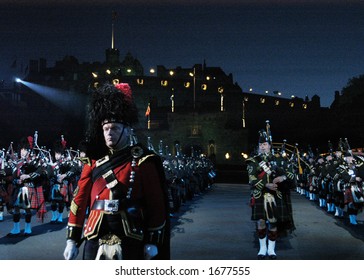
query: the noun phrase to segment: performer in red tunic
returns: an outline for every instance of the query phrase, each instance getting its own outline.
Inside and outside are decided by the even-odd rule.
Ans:
[[[82,238],[82,229],[85,241],[83,259],[149,259],[154,258],[169,259],[169,223],[168,202],[165,187],[165,180],[163,166],[159,156],[134,141],[131,125],[137,123],[137,111],[131,95],[131,90],[128,84],[105,84],[93,92],[93,97],[90,105],[89,147],[86,152],[87,157],[71,203],[68,226],[67,243],[64,253],[65,259],[75,259],[78,254],[78,246]]]

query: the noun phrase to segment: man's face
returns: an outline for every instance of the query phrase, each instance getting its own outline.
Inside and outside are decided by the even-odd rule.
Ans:
[[[354,160],[355,159],[351,156],[346,156],[345,159],[348,164],[352,164]]]
[[[128,129],[124,124],[120,123],[107,123],[102,126],[102,128],[106,146],[111,149],[117,150],[125,147],[128,142],[128,135],[127,131]]]
[[[62,154],[58,152],[55,153],[55,158],[56,160],[60,160],[62,156]]]
[[[21,158],[26,158],[27,157],[29,153],[27,149],[23,148],[22,148],[20,152]]]
[[[267,142],[262,142],[264,143],[259,143],[259,152],[263,154],[265,154],[270,153],[271,147],[271,145]]]

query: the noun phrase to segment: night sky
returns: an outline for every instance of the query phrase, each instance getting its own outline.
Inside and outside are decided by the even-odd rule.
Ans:
[[[55,61],[60,60],[67,55],[73,55],[81,62],[105,61],[105,50],[111,46],[111,15],[113,10],[117,12],[118,16],[115,22],[116,46],[120,51],[122,60],[128,51],[139,60],[147,73],[149,68],[161,65],[173,68],[179,66],[190,69],[195,63],[206,62],[207,66],[220,67],[228,74],[232,74],[235,81],[247,92],[251,87],[255,93],[281,91],[284,97],[288,98],[292,95],[311,98],[316,94],[321,97],[321,105],[327,107],[332,103],[335,91],[340,90],[347,85],[349,79],[364,74],[364,4],[359,4],[360,1],[281,1],[277,0],[253,1],[211,1],[197,0],[163,1],[151,0],[131,1],[127,0],[121,1],[104,0],[100,1],[21,1],[0,0],[0,77],[9,85],[12,77],[23,74],[30,59],[46,58],[48,62],[48,68],[54,66]]]

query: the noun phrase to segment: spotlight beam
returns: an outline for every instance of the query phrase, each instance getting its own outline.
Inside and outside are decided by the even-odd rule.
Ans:
[[[85,106],[87,97],[75,92],[63,90],[46,86],[28,82],[19,79],[19,82],[26,86],[50,102],[64,111],[75,114],[80,114]]]

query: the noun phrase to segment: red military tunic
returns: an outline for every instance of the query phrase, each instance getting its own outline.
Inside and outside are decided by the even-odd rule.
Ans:
[[[108,163],[114,156],[106,157],[97,161],[93,160],[89,164],[85,164],[80,177],[71,205],[69,217],[68,228],[84,228],[83,232],[85,237],[89,239],[98,236],[99,228],[104,217],[110,213],[102,209],[94,209],[93,205],[101,200],[109,200],[114,199],[113,194],[116,188],[121,197],[124,198],[130,193],[130,201],[137,201],[141,204],[143,215],[144,228],[146,231],[144,234],[144,239],[147,243],[150,233],[163,231],[167,220],[167,212],[166,196],[162,186],[163,180],[161,173],[155,160],[158,156],[154,154],[144,154],[134,159],[136,164],[132,166],[132,156],[130,156],[130,148],[127,153],[123,158],[123,163],[112,166],[113,180],[109,183],[106,175],[111,169],[105,169],[95,179],[95,169]],[[132,171],[136,172],[133,177],[134,182],[130,182]],[[86,215],[89,208],[89,213],[88,218]]]

